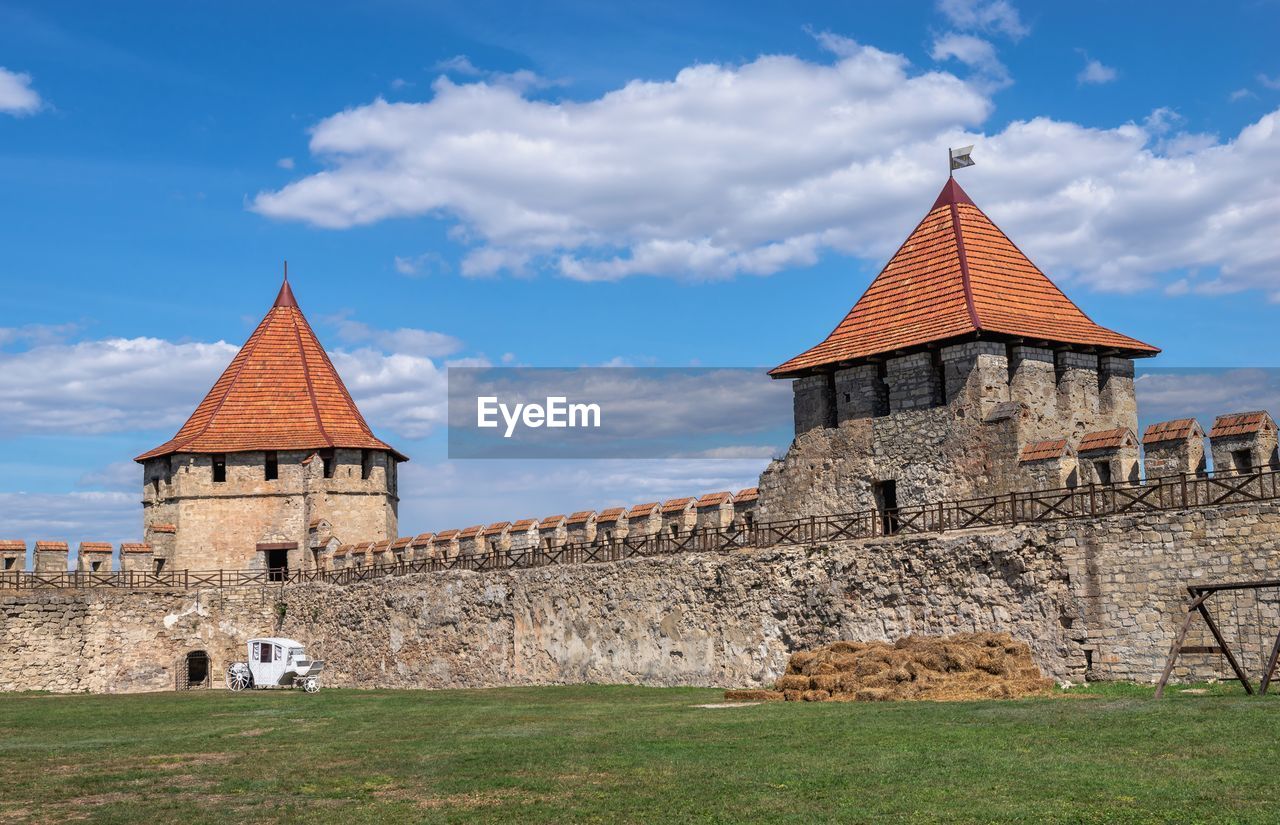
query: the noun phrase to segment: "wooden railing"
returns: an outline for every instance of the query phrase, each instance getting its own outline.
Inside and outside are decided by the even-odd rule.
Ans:
[[[865,511],[692,530],[673,535],[664,533],[588,543],[407,560],[334,570],[298,569],[265,570],[68,572],[0,571],[0,590],[106,588],[184,590],[309,582],[350,583],[418,573],[463,569],[479,571],[563,564],[607,562],[642,556],[658,556],[694,552],[725,552],[746,548],[806,545],[893,535],[938,533],[968,528],[1049,522],[1058,520],[1196,508],[1230,504],[1280,500],[1280,472],[1268,470],[1234,473],[1173,475],[1149,480],[1031,491],[898,508],[888,511]]]

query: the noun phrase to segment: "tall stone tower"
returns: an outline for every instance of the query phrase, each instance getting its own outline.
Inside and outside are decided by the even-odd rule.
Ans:
[[[1132,359],[1153,356],[1159,349],[1096,324],[1042,273],[973,202],[954,179],[949,179],[929,211],[838,326],[820,343],[771,370],[772,377],[794,381],[795,437],[786,456],[767,467],[760,484],[760,516],[774,518],[892,508],[954,499],[998,495],[1013,489],[1071,484],[1075,478],[1062,462],[1097,445],[1128,444],[1137,422]],[[1124,472],[1136,472],[1136,461],[1124,460]]]
[[[315,561],[309,547],[318,527],[346,541],[374,541],[397,538],[397,463],[408,459],[373,434],[297,304],[286,278],[273,306],[197,408],[171,440],[135,458],[144,470],[144,527],[146,540],[154,548],[156,564],[167,569],[253,569],[314,566]]]

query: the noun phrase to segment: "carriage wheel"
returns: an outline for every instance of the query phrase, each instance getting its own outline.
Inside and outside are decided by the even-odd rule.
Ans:
[[[228,689],[234,692],[241,691],[251,686],[251,680],[249,674],[238,668],[233,663],[228,669],[226,676],[226,681]]]
[[[308,693],[315,693],[320,689],[317,678],[308,678],[303,682],[304,691]]]

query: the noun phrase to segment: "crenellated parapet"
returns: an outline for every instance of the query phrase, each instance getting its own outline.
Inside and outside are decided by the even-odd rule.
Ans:
[[[1277,456],[1277,424],[1267,411],[1241,412],[1217,417],[1209,434],[1214,469],[1230,469],[1238,473],[1262,468],[1280,469],[1280,460]]]
[[[0,540],[0,572],[25,572],[27,567],[27,546],[25,541],[13,539]]]
[[[41,573],[58,573],[67,572],[68,568],[69,548],[67,542],[57,541],[37,541],[34,550],[34,571]]]
[[[701,529],[721,529],[732,524],[734,519],[733,494],[727,491],[708,493],[698,498],[695,503],[696,517],[696,528]]]

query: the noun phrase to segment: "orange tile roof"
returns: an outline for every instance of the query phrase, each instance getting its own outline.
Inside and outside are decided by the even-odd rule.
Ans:
[[[510,522],[503,521],[501,522],[496,522],[489,525],[485,529],[485,535],[500,535],[511,526]]]
[[[36,551],[68,552],[69,548],[66,542],[52,541],[37,541],[35,545]]]
[[[375,542],[372,546],[375,551],[383,551],[389,548],[391,544],[391,540],[380,540],[382,541]]]
[[[1136,440],[1133,440],[1130,431],[1126,428],[1116,428],[1084,434],[1076,451],[1083,453],[1091,451],[1120,448],[1128,444],[1136,446]]]
[[[332,551],[332,556],[336,557],[341,556],[345,556],[349,553],[351,549],[351,545],[342,545]]]
[[[109,554],[112,552],[112,545],[107,542],[81,542],[79,545],[79,552],[82,554],[88,553]]]
[[[1151,424],[1145,431],[1142,440],[1142,444],[1150,444],[1174,440],[1181,440],[1193,437],[1198,432],[1200,436],[1204,436],[1195,418],[1184,418]]]
[[[21,550],[25,551],[26,547],[25,541],[21,540],[0,540],[0,551],[6,551]]]
[[[456,529],[451,529],[436,533],[434,540],[435,543],[446,543],[458,537],[460,531]]]
[[[595,511],[578,511],[568,515],[567,524],[586,524],[595,513]]]
[[[168,523],[152,524],[149,529],[155,532],[166,533],[176,533],[176,525]]]
[[[565,521],[566,517],[561,514],[557,514],[541,519],[539,525],[540,529],[545,528],[558,526],[561,523]]]
[[[816,368],[983,333],[1118,350],[1134,358],[1155,355],[1159,349],[1097,325],[1055,286],[969,198],[954,179],[949,179],[934,205],[836,328],[819,344],[770,371],[777,378],[800,376]]]
[[[526,531],[538,524],[538,519],[520,519],[512,524],[512,531]]]
[[[646,516],[650,515],[661,506],[659,502],[650,502],[633,506],[628,513],[629,518],[639,516]]]
[[[606,508],[600,511],[597,517],[597,523],[606,522],[617,522],[626,512],[626,508],[620,507]]]
[[[1067,439],[1055,439],[1031,443],[1024,446],[1019,459],[1022,462],[1027,462],[1064,457],[1067,451]]]
[[[1209,438],[1218,438],[1239,435],[1251,434],[1267,428],[1269,421],[1271,429],[1275,426],[1269,414],[1263,410],[1250,412],[1223,415],[1217,417],[1209,434]]]
[[[124,543],[120,545],[121,553],[151,553],[152,549],[150,545],[143,543]]]
[[[391,546],[393,549],[400,550],[407,548],[412,543],[413,539],[410,537],[403,537],[394,541]]]
[[[697,499],[696,506],[699,507],[717,506],[732,501],[733,497],[732,493],[726,491],[722,492],[710,493],[704,495]]]
[[[484,525],[474,525],[463,529],[458,534],[458,538],[472,538],[481,534],[484,530]]]
[[[758,488],[754,487],[750,488],[746,488],[738,492],[734,497],[734,503],[742,503],[758,500]]]
[[[678,512],[685,509],[695,500],[691,497],[681,497],[672,499],[665,502],[662,506],[662,513]]]
[[[412,541],[412,545],[416,547],[426,545],[431,543],[435,533],[427,532],[415,536]]]
[[[286,280],[275,303],[200,404],[172,440],[138,456],[135,461],[177,453],[226,453],[259,450],[303,450],[335,447],[386,450],[402,461],[407,458],[374,436],[300,309]]]

